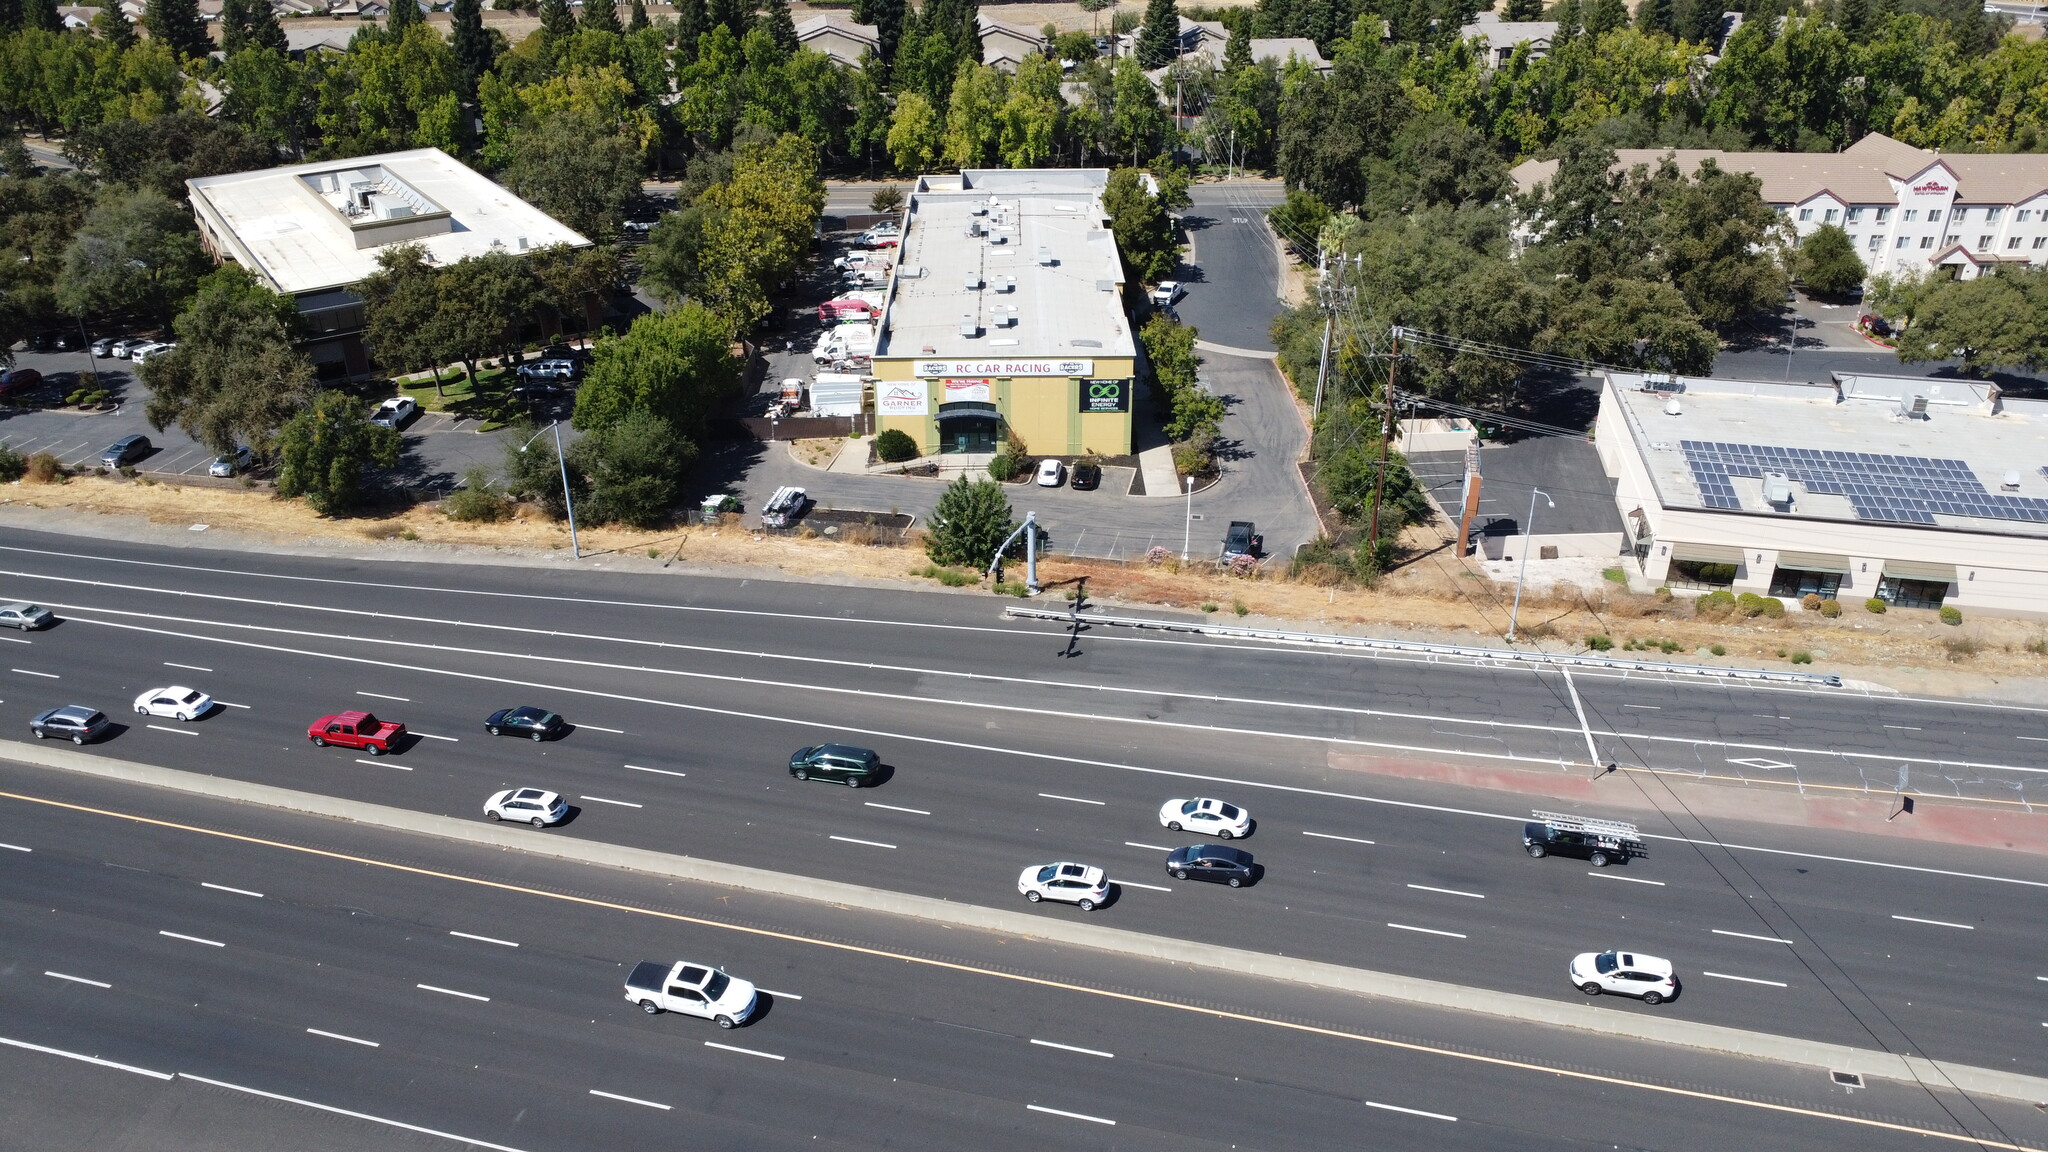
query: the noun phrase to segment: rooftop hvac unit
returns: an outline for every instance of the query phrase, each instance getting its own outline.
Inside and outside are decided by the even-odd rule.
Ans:
[[[1114,292],[1116,288],[1114,280],[1100,279],[1094,283],[1098,292]]]
[[[1051,266],[1055,263],[1052,251],[1049,246],[1040,246],[1037,250],[1036,261],[1039,266]]]
[[[1787,477],[1780,473],[1766,473],[1763,483],[1763,492],[1766,502],[1775,507],[1789,509],[1793,499],[1792,487]]]
[[[979,325],[977,319],[972,315],[964,315],[961,319],[958,331],[963,338],[971,339],[979,335]]]
[[[980,273],[969,273],[964,277],[963,284],[967,291],[978,291],[982,288],[983,282]]]
[[[978,219],[974,219],[969,221],[966,232],[967,237],[974,238],[982,236],[983,232],[982,222]]]
[[[1682,390],[1682,386],[1675,377],[1669,374],[1646,374],[1643,378],[1642,390],[1648,392],[1673,392]]]
[[[1917,417],[1926,418],[1928,411],[1928,396],[1914,396],[1911,401],[1910,414]]]

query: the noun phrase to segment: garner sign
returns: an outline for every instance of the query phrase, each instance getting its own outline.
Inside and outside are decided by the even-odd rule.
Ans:
[[[913,366],[913,375],[924,378],[973,377],[1013,378],[1020,377],[1073,377],[1091,375],[1094,370],[1094,362],[1090,360],[1038,360],[1016,361],[986,360],[917,360]]]

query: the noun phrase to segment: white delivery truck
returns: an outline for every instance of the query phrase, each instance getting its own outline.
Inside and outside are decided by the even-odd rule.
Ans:
[[[833,373],[820,373],[813,376],[810,388],[810,409],[813,416],[859,416],[864,410],[865,377],[855,374]]]
[[[875,342],[875,329],[872,323],[847,323],[827,330],[814,346],[812,357],[817,364],[830,364],[843,360],[869,359],[873,354]]]

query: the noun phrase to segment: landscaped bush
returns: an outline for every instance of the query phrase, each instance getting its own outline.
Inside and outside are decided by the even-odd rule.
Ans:
[[[989,477],[998,482],[1009,482],[1020,472],[1024,465],[1023,458],[1014,456],[1004,451],[993,457],[987,467]]]
[[[486,468],[475,466],[466,473],[463,486],[450,494],[443,503],[443,511],[452,519],[465,522],[496,522],[504,519],[510,514],[511,502]]]
[[[1945,624],[1953,626],[1960,626],[1963,618],[1960,609],[1950,605],[1944,605],[1939,612],[1940,619]]]
[[[1608,651],[1614,647],[1611,637],[1603,634],[1584,636],[1584,643],[1587,648],[1594,651]]]
[[[885,463],[899,463],[917,458],[921,454],[917,444],[906,432],[892,428],[883,431],[876,436],[874,446],[877,457]]]
[[[1754,618],[1763,614],[1766,610],[1764,604],[1765,598],[1746,591],[1735,598],[1736,613],[1746,618]]]
[[[1841,616],[1842,607],[1839,601],[1835,599],[1826,599],[1819,604],[1818,611],[1823,617],[1831,619]]]
[[[1761,597],[1760,602],[1761,612],[1766,618],[1779,619],[1783,617],[1786,610],[1783,601],[1774,597]]]
[[[1811,664],[1813,658],[1809,652],[1802,650],[1797,650],[1792,653],[1790,657],[1790,661],[1795,664]]]
[[[1696,614],[1700,617],[1713,620],[1725,619],[1736,610],[1737,600],[1733,593],[1723,590],[1718,590],[1697,598],[1694,605]]]
[[[4,445],[0,445],[0,482],[11,482],[21,479],[28,467],[26,459],[18,452]]]
[[[1817,593],[1808,593],[1801,598],[1802,608],[1808,611],[1815,611],[1819,609],[1824,599]]]
[[[1726,656],[1726,647],[1718,643],[1710,646],[1709,650],[1711,654],[1717,657]]]
[[[1888,604],[1880,598],[1872,597],[1865,601],[1865,609],[1872,614],[1884,614],[1888,608]]]

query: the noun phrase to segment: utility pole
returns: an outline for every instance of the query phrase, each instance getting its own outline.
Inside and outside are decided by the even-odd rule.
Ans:
[[[1326,314],[1326,321],[1321,343],[1317,382],[1312,412],[1312,424],[1319,418],[1325,392],[1334,317],[1334,310],[1331,305],[1334,294],[1328,281],[1328,264],[1326,252],[1319,252],[1318,290],[1319,300]]]
[[[1392,348],[1388,359],[1389,371],[1383,398],[1382,429],[1378,464],[1370,515],[1368,541],[1375,549],[1379,536],[1379,521],[1381,501],[1387,467],[1396,368],[1398,361],[1400,335],[1403,329],[1398,325],[1391,328]]]

